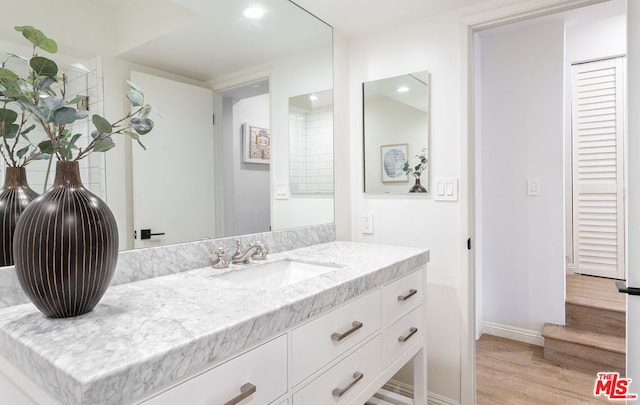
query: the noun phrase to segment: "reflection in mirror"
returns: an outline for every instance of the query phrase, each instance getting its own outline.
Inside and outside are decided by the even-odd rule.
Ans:
[[[289,173],[291,194],[333,194],[333,90],[325,90],[289,98],[289,153],[290,169]]]
[[[364,156],[364,191],[368,193],[380,193],[409,194],[416,184],[414,176],[404,170],[406,161],[414,169],[420,162],[418,155],[424,153],[427,159],[429,155],[429,72],[419,72],[363,83],[363,116]],[[429,169],[427,165],[420,175],[420,184],[428,190]]]
[[[297,199],[298,193],[288,194],[290,177],[289,130],[289,98],[331,88],[333,83],[332,28],[288,0],[257,0],[265,11],[262,21],[243,18],[244,3],[233,0],[156,0],[153,8],[119,0],[71,0],[51,5],[48,0],[12,0],[12,15],[28,15],[31,21],[0,20],[0,51],[16,50],[13,44],[22,42],[12,26],[31,23],[59,43],[59,54],[71,63],[80,62],[93,70],[86,81],[90,107],[108,117],[118,116],[128,108],[128,101],[120,96],[136,71],[150,83],[163,82],[163,88],[143,87],[150,98],[165,99],[167,105],[159,111],[155,121],[158,132],[164,127],[170,139],[166,143],[153,141],[156,131],[143,140],[148,150],[144,151],[127,139],[114,140],[118,146],[105,155],[95,154],[97,162],[84,170],[92,179],[83,178],[93,191],[104,198],[116,217],[121,249],[150,246],[333,222],[333,196],[329,192]],[[242,162],[242,125],[247,122],[268,126],[272,136],[270,165]],[[187,119],[175,119],[170,116],[181,109],[191,112],[203,110],[202,105],[189,96],[166,92],[175,83],[207,90],[213,105],[201,114],[208,126],[201,131]],[[165,195],[172,193],[175,182],[195,183],[194,172],[199,175],[198,185],[182,195],[182,200],[168,208],[159,208],[160,197],[143,187],[159,187]],[[241,112],[228,114],[231,109],[241,110],[243,104],[265,106],[250,117],[240,118]],[[34,166],[34,173],[26,173],[37,192],[43,192],[39,172],[47,169]],[[284,185],[288,199],[276,196],[276,184]],[[186,230],[199,230],[189,233],[169,230],[176,224]],[[140,240],[141,230],[150,230],[150,239]],[[207,201],[196,208],[190,203],[197,200]],[[206,222],[211,225],[206,230],[198,226]],[[151,212],[151,205],[156,219],[145,216]],[[164,166],[172,170],[170,181]],[[141,179],[135,180],[134,173],[142,173]],[[154,196],[143,201],[141,195]],[[150,162],[142,159],[158,156]],[[144,11],[144,21],[137,18]],[[201,138],[192,138],[196,131]],[[172,150],[166,154],[167,143]]]

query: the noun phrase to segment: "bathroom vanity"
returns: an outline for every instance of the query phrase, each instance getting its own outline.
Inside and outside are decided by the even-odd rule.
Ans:
[[[94,311],[76,318],[48,320],[30,304],[16,305],[0,310],[0,391],[15,403],[110,404],[133,403],[156,404],[261,404],[290,405],[363,404],[408,361],[414,366],[415,403],[426,403],[425,292],[425,274],[430,252],[421,249],[342,242],[329,242],[271,254],[264,260],[220,270],[207,267],[112,286]]]

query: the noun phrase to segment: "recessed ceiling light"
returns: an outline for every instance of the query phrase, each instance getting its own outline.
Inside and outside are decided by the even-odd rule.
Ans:
[[[319,99],[318,98],[316,95],[310,95],[310,97],[309,97],[311,101],[315,101]]]
[[[247,18],[254,19],[258,19],[263,17],[264,15],[264,11],[262,8],[258,7],[250,7],[246,9],[245,9],[243,13],[243,15]]]
[[[399,93],[404,93],[409,91],[409,88],[405,86],[402,86],[397,89],[398,94]]]

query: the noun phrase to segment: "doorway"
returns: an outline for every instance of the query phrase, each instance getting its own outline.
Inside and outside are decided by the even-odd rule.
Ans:
[[[537,18],[488,30],[476,30],[475,57],[489,54],[489,64],[475,63],[476,163],[475,167],[476,219],[476,338],[483,332],[540,345],[543,340],[540,332],[545,322],[565,324],[565,273],[567,250],[565,236],[572,229],[566,225],[565,201],[572,201],[566,195],[566,172],[571,160],[566,153],[567,127],[571,121],[567,117],[571,110],[566,104],[566,57],[570,29],[577,36],[588,33],[587,7],[547,18]],[[600,12],[595,14],[598,27],[602,26],[604,19],[616,18],[625,22],[626,3],[613,1],[596,7],[618,6],[624,13]],[[607,53],[599,57],[625,53],[621,52]],[[494,82],[487,86],[486,75]],[[617,32],[626,33],[624,26]]]
[[[221,100],[221,117],[216,124],[221,126],[221,130],[216,133],[216,163],[219,173],[216,184],[216,193],[218,200],[216,215],[217,225],[222,230],[217,237],[221,237],[266,232],[270,230],[271,217],[270,210],[270,164],[256,163],[257,159],[249,159],[244,154],[249,127],[268,129],[270,125],[270,109],[269,78],[255,80],[220,91],[219,96]]]

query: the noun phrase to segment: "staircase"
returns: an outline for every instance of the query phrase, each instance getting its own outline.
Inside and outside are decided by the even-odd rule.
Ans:
[[[625,337],[626,295],[618,293],[614,280],[590,276],[573,274],[567,276],[567,289],[565,307],[566,326],[546,323],[543,329],[544,345],[544,358],[557,364],[571,368],[579,368],[594,374],[600,371],[613,371],[625,375]]]

